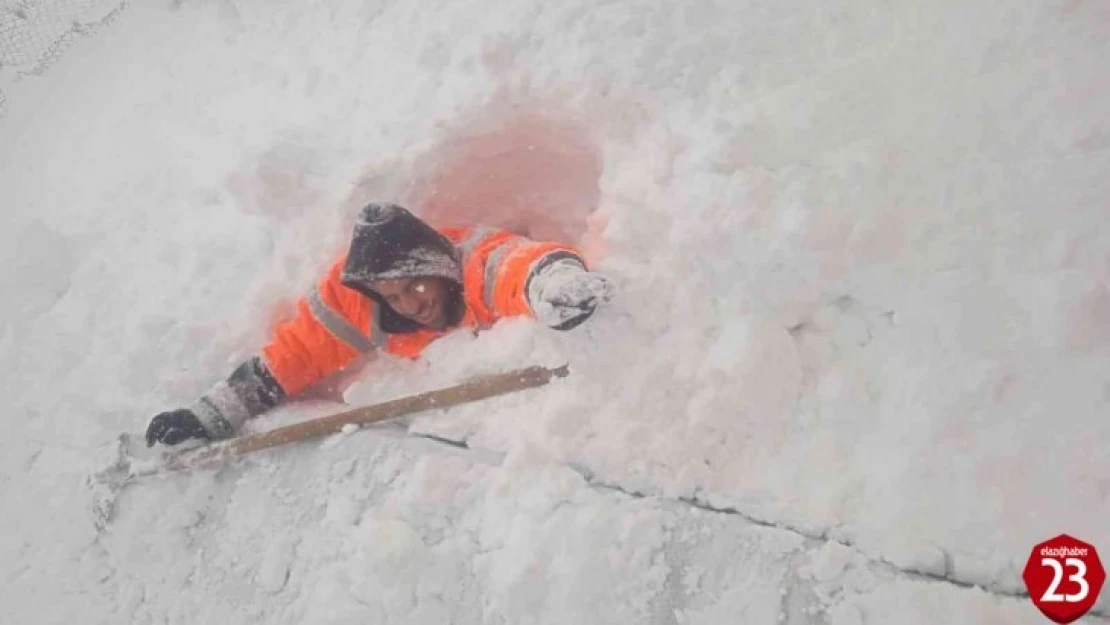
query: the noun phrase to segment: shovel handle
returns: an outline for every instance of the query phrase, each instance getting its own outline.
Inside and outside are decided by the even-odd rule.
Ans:
[[[520,390],[546,385],[555,377],[566,377],[569,373],[568,365],[555,368],[533,366],[504,373],[481,377],[449,387],[404,397],[274,429],[265,432],[242,436],[196,449],[187,450],[167,457],[164,466],[173,470],[191,469],[216,463],[257,451],[339,432],[348,424],[365,425],[432,409],[442,409]]]

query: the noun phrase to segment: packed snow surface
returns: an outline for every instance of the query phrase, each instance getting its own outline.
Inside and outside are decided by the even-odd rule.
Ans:
[[[222,1],[134,3],[95,36],[81,39],[42,77],[0,73],[9,108],[0,125],[0,267],[3,434],[0,438],[0,621],[15,623],[328,623],[1043,624],[1019,577],[1033,544],[1065,532],[1110,551],[1110,7],[1099,0],[728,1]],[[561,334],[522,320],[437,341],[418,363],[380,357],[358,373],[344,400],[363,405],[526,365],[570,363],[572,374],[550,386],[265,453],[227,467],[138,482],[120,493],[112,523],[97,527],[86,477],[110,463],[119,432],[141,433],[153,413],[185,405],[254,351],[344,245],[358,207],[367,200],[399,201],[434,221],[479,222],[579,244],[617,286],[617,297],[583,327]],[[322,401],[292,405],[249,424],[259,430],[336,409]],[[1087,622],[1105,622],[1110,606],[1106,591]],[[467,442],[461,450],[415,434]]]

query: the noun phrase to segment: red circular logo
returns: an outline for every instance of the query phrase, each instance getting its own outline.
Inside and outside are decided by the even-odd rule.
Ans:
[[[1088,612],[1095,603],[1106,579],[1106,574],[1094,546],[1065,534],[1062,534],[1034,546],[1023,572],[1023,578],[1033,603],[1043,614],[1056,623],[1065,624],[1076,620]]]

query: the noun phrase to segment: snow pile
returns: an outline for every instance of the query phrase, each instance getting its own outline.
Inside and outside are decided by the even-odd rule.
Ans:
[[[1064,531],[1110,549],[1108,484],[1110,279],[1108,92],[1099,81],[1110,58],[1105,10],[1097,3],[1035,1],[1016,6],[948,1],[879,8],[863,0],[839,0],[801,9],[769,1],[697,4],[242,2],[131,7],[99,37],[84,39],[45,76],[14,85],[0,130],[0,180],[4,201],[0,360],[8,426],[0,456],[0,489],[8,512],[0,522],[1,602],[12,622],[570,622],[1042,622],[1028,601],[907,577],[880,563],[1016,592],[1030,545]],[[418,363],[376,360],[346,396],[353,404],[389,398],[524,364],[571,364],[573,375],[551,387],[410,420],[411,430],[461,440],[488,452],[455,453],[383,428],[275,453],[241,465],[125,490],[114,525],[97,534],[87,507],[86,472],[103,465],[117,432],[141,430],[154,412],[189,402],[265,340],[266,331],[345,243],[357,207],[367,199],[398,200],[439,219],[484,221],[578,241],[621,288],[613,304],[575,332],[558,335],[522,321],[441,341]],[[755,528],[738,516],[697,512],[676,497],[730,509],[786,529]],[[636,499],[588,485],[583,477],[658,496]],[[259,429],[305,416],[296,407],[251,425]]]

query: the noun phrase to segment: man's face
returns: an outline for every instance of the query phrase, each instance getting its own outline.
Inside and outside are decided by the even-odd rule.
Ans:
[[[373,283],[373,288],[396,313],[435,330],[445,329],[447,325],[447,311],[449,296],[449,288],[446,279],[435,277],[417,277],[380,280]]]

